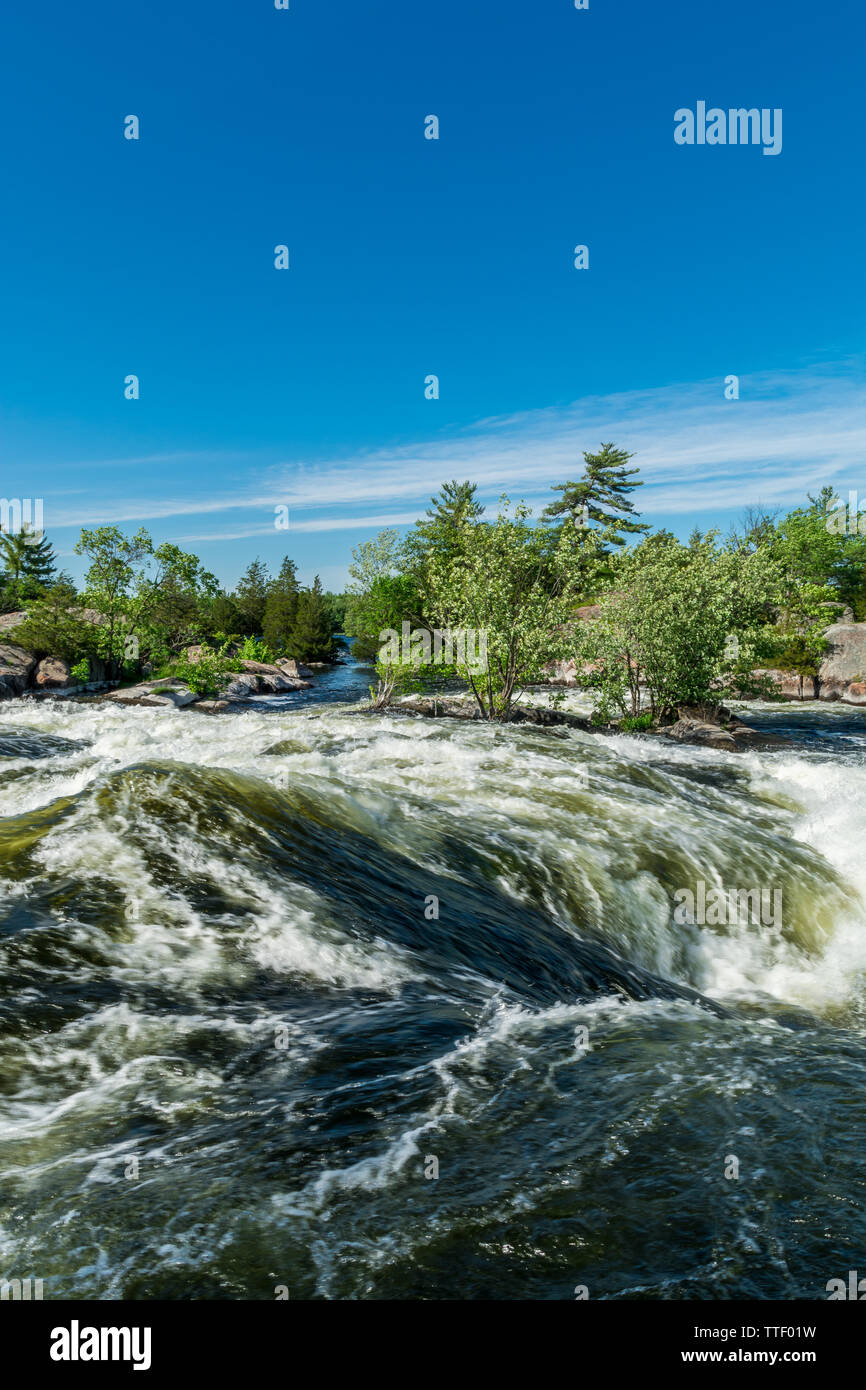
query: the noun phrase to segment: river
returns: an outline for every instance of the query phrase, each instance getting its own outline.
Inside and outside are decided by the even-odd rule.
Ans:
[[[361,714],[369,673],[349,663],[317,679],[316,689],[218,716],[90,702],[16,700],[0,706],[0,1027],[0,1277],[43,1278],[46,1298],[574,1299],[826,1299],[826,1281],[866,1267],[862,1133],[866,1103],[866,712],[822,706],[751,708],[747,718],[791,737],[781,750],[728,754],[635,737]],[[710,925],[674,921],[674,893],[696,883],[782,890],[780,924]]]

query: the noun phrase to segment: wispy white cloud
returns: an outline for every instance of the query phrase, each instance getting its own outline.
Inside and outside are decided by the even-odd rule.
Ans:
[[[323,532],[410,524],[447,477],[471,478],[488,504],[503,491],[542,504],[552,483],[580,475],[583,451],[610,439],[633,452],[645,483],[639,506],[648,519],[737,508],[749,502],[791,505],[822,484],[866,487],[866,391],[862,363],[846,362],[741,379],[741,399],[725,401],[720,379],[599,397],[483,421],[453,434],[393,448],[370,449],[349,457],[320,461],[300,460],[266,464],[248,457],[242,469],[247,485],[222,487],[206,495],[116,496],[108,502],[95,487],[85,503],[51,514],[53,527],[225,516],[226,520],[187,540],[225,540],[272,534],[274,507],[289,505],[292,531]],[[128,476],[119,464],[118,479]]]

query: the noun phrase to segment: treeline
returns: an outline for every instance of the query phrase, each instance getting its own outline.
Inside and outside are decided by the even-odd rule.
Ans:
[[[585,457],[580,477],[557,485],[538,521],[526,505],[503,498],[496,516],[487,517],[471,482],[448,481],[405,537],[390,529],[354,549],[346,595],[323,593],[319,580],[303,588],[288,556],[274,575],[256,558],[230,592],[193,555],[168,542],[156,547],[145,529],[129,537],[113,526],[82,531],[76,550],[88,563],[80,591],[61,573],[48,540],[24,534],[0,536],[0,611],[26,610],[27,618],[8,636],[36,653],[64,658],[83,677],[98,661],[103,677],[133,679],[143,672],[193,678],[184,659],[188,646],[203,646],[213,662],[208,678],[214,684],[231,657],[320,661],[335,660],[337,632],[354,638],[354,654],[377,662],[380,705],[402,690],[434,689],[453,678],[465,683],[484,719],[505,718],[526,686],[544,680],[555,663],[573,660],[595,694],[598,717],[661,718],[679,705],[755,690],[753,670],[773,666],[814,676],[826,649],[825,628],[849,608],[856,620],[866,620],[866,514],[849,517],[830,487],[786,514],[752,511],[724,537],[716,529],[681,542],[666,530],[651,531],[634,506],[641,479],[629,453],[609,443]],[[430,650],[430,631],[483,634],[484,663],[479,642],[446,644],[448,667]],[[420,640],[383,647],[383,632],[403,633],[406,623]],[[592,605],[588,622],[578,612]]]
[[[773,666],[815,675],[826,647],[823,630],[849,607],[855,619],[866,620],[866,517],[846,518],[831,487],[786,514],[753,511],[724,538],[719,531],[694,532],[685,545],[665,529],[652,534],[635,509],[633,494],[642,485],[628,453],[609,443],[585,455],[582,476],[554,487],[556,495],[534,525],[527,507],[502,501],[497,517],[486,519],[472,482],[448,482],[405,540],[389,530],[355,550],[345,627],[360,654],[378,652],[378,704],[388,703],[394,692],[434,688],[449,674],[464,681],[484,718],[504,718],[527,685],[543,680],[554,663],[571,660],[583,669],[583,683],[595,691],[597,717],[650,720],[668,716],[679,704],[700,703],[728,695],[758,693],[754,669]],[[415,629],[483,632],[487,667],[459,659],[444,671],[422,639],[408,652],[380,644],[383,631],[400,632],[405,621]],[[577,610],[591,604],[590,621],[578,620]]]
[[[344,603],[340,596],[323,592],[318,576],[310,588],[299,584],[295,565],[287,556],[275,576],[259,558],[251,563],[232,591],[226,591],[194,555],[169,542],[156,547],[146,529],[128,537],[114,526],[82,531],[75,549],[88,560],[84,583],[79,590],[67,574],[58,574],[55,555],[48,540],[23,531],[14,535],[0,533],[0,612],[26,611],[26,618],[9,636],[38,655],[56,656],[79,669],[98,663],[105,678],[135,678],[143,671],[160,673],[184,658],[187,647],[199,645],[230,652],[244,643],[261,657],[286,656],[302,661],[333,661],[337,655],[336,633],[343,627]]]

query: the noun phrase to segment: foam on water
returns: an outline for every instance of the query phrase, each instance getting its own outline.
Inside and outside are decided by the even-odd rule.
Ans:
[[[861,1005],[866,964],[866,860],[862,855],[866,745],[733,755],[643,738],[362,715],[348,707],[258,708],[234,715],[18,701],[0,708],[0,724],[78,744],[0,761],[0,964],[16,992],[0,1012],[7,1068],[0,1104],[0,1156],[16,1221],[0,1205],[0,1264],[47,1275],[53,1296],[273,1297],[273,1283],[288,1282],[297,1296],[523,1296],[528,1284],[545,1296],[568,1297],[584,1266],[596,1296],[751,1296],[809,1297],[813,1275],[801,1199],[822,1231],[818,1271],[859,1155],[847,1136],[866,1084]],[[675,923],[672,894],[701,880],[725,889],[782,886],[782,929]],[[602,981],[577,998],[575,943],[723,1001],[720,1014],[683,999],[625,998]],[[724,1156],[735,1152],[751,1182],[716,1193]],[[439,883],[441,920],[426,922],[423,898],[429,878]],[[693,1212],[695,1232],[671,1235],[680,1209]],[[497,906],[493,927],[476,908],[479,889]],[[369,872],[374,908],[351,895]],[[443,1179],[427,1183],[423,1164],[437,1156]],[[121,1180],[129,1158],[142,1168],[136,1183]],[[845,1220],[866,1234],[860,1211],[845,1208]],[[544,964],[539,1003],[529,988]],[[526,972],[513,968],[514,941]]]

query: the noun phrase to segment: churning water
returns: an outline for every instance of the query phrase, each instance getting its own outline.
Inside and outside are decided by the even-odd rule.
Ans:
[[[783,750],[732,755],[637,738],[363,714],[344,673],[309,697],[289,696],[229,716],[83,703],[17,701],[0,707],[0,1028],[0,1277],[42,1277],[47,1298],[273,1298],[279,1285],[293,1298],[567,1298],[582,1284],[593,1298],[826,1298],[825,1285],[866,1257],[861,1138],[866,1102],[866,714],[815,707],[750,714],[793,738]],[[700,881],[729,888],[782,888],[781,926],[677,924],[673,893]]]

